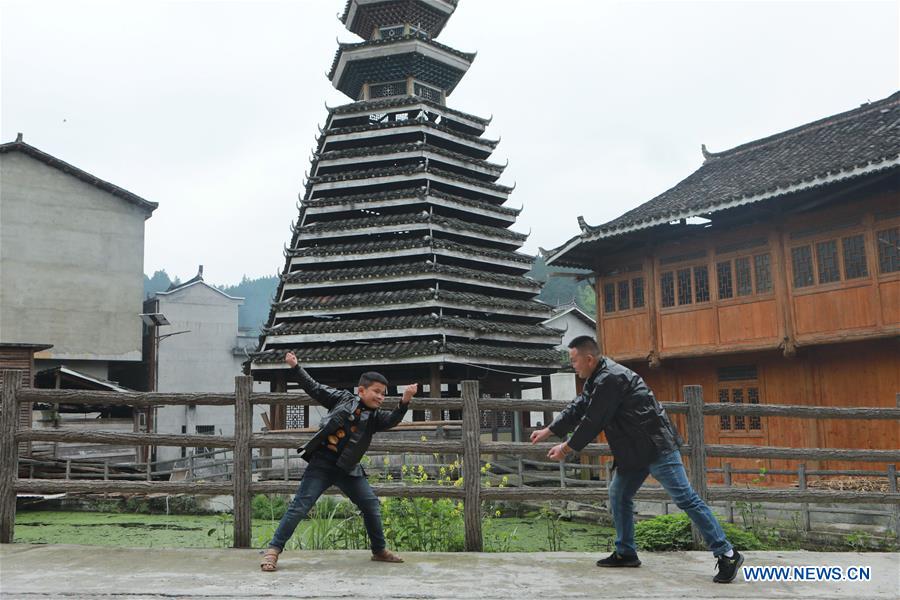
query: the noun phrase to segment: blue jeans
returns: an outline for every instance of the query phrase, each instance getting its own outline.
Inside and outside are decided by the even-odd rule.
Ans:
[[[617,468],[609,488],[609,495],[616,532],[615,551],[621,555],[632,556],[637,554],[634,538],[634,507],[633,498],[647,477],[652,474],[673,499],[678,507],[684,511],[698,528],[709,548],[717,558],[733,548],[726,538],[723,530],[710,509],[696,493],[690,485],[679,451],[676,450],[661,456],[646,468],[633,470],[624,470]]]
[[[336,486],[360,509],[373,552],[379,552],[386,547],[381,518],[380,502],[368,482],[365,476],[351,476],[337,466],[313,460],[308,466],[300,482],[298,489],[269,544],[270,548],[283,549],[301,520],[305,518],[320,496],[332,485]]]

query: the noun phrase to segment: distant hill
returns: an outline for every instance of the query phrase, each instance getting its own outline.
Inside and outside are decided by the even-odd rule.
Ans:
[[[244,276],[239,284],[231,286],[218,286],[222,291],[230,295],[245,298],[244,304],[239,308],[239,326],[243,329],[252,329],[258,332],[265,323],[278,286],[278,277],[272,276],[251,279]]]
[[[535,258],[532,268],[527,275],[542,283],[542,290],[537,299],[553,306],[569,304],[574,300],[580,308],[589,314],[594,315],[596,308],[596,302],[594,292],[587,280],[579,280],[576,275],[589,275],[590,271],[579,269],[551,266],[547,266],[542,257],[538,254]]]
[[[596,309],[594,292],[586,280],[579,280],[571,275],[588,274],[589,271],[567,268],[547,267],[541,256],[537,256],[530,271],[526,274],[543,284],[542,292],[537,299],[553,306],[568,304],[575,300],[581,308],[593,316]],[[276,276],[263,277],[252,279],[244,276],[240,282],[234,285],[215,286],[231,296],[244,297],[246,302],[239,308],[239,327],[243,329],[251,329],[258,332],[267,320],[270,307],[277,289],[278,280]],[[165,270],[155,271],[152,277],[144,276],[144,297],[148,298],[159,291],[165,291],[174,283],[181,283],[179,278],[171,279]],[[555,275],[563,272],[567,275]]]

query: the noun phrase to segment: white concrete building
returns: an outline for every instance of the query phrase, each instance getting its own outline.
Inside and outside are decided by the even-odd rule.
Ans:
[[[86,172],[23,142],[21,133],[14,142],[0,145],[0,343],[47,343],[53,347],[35,354],[35,371],[64,365],[97,378],[119,380],[118,373],[141,362],[141,306],[143,291],[143,263],[145,223],[158,205]]]
[[[246,360],[245,347],[255,348],[255,338],[249,338],[246,332],[238,331],[238,308],[245,299],[231,296],[203,281],[202,268],[197,276],[164,292],[159,292],[144,303],[144,313],[162,313],[171,324],[158,329],[156,389],[161,392],[234,392],[234,378],[242,373],[242,362]],[[234,434],[234,409],[230,406],[162,406],[157,409],[154,420],[155,432],[221,435],[229,436]],[[182,450],[174,447],[158,447],[156,457],[158,461],[175,459],[191,453],[191,449]],[[266,407],[255,406],[253,428],[258,431],[263,425],[261,414]],[[256,383],[254,389],[258,391],[268,391],[267,385]],[[154,335],[151,328],[147,335]]]
[[[558,348],[562,350],[567,350],[569,342],[579,336],[586,335],[596,338],[596,321],[574,304],[557,307],[551,317],[541,324],[563,332],[562,340]],[[562,372],[550,374],[551,392],[552,398],[562,400],[573,399],[577,393],[576,378],[574,372]],[[544,396],[541,388],[524,389],[521,396],[526,399],[540,399]],[[531,421],[532,425],[546,425],[543,414],[539,412],[531,412]],[[531,378],[524,381],[538,382],[540,378]]]

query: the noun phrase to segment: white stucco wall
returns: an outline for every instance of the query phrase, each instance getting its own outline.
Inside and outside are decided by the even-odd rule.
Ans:
[[[235,356],[234,349],[238,343],[238,308],[244,301],[239,298],[230,298],[202,283],[197,283],[166,294],[158,294],[159,308],[171,324],[160,328],[159,335],[187,331],[161,340],[159,346],[159,367],[158,390],[162,392],[234,392],[234,377],[241,375],[242,355]],[[160,406],[156,414],[156,431],[160,433],[181,433],[184,426],[187,433],[196,434],[196,426],[214,426],[216,435],[231,436],[234,432],[234,408],[229,406]],[[158,447],[156,460],[172,460],[181,456],[181,448]],[[254,406],[253,430],[258,431],[264,426],[261,415],[268,407]],[[253,385],[256,391],[267,391],[267,385],[257,383]]]
[[[53,348],[41,356],[60,361],[139,361],[141,357],[141,306],[143,290],[143,257],[146,210],[20,152],[0,153],[0,342],[36,342],[53,344]]]

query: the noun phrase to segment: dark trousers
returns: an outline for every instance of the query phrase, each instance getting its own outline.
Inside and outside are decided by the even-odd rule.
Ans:
[[[300,522],[306,517],[320,496],[332,485],[336,486],[361,510],[373,553],[378,552],[386,547],[382,525],[379,500],[369,484],[365,476],[353,476],[334,465],[314,460],[308,466],[300,482],[298,489],[268,546],[282,550]]]

